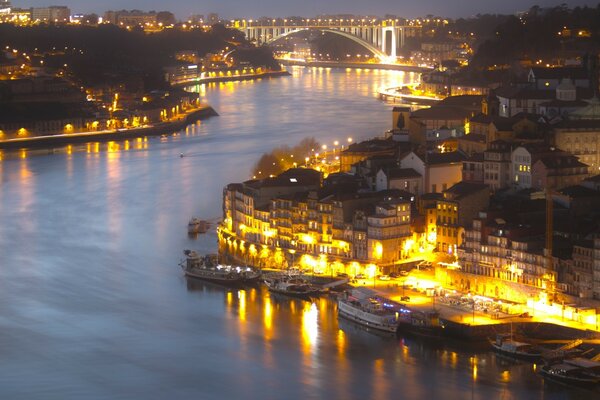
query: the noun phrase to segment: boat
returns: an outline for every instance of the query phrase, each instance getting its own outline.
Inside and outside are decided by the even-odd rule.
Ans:
[[[297,277],[288,275],[267,279],[264,281],[269,291],[271,292],[304,299],[319,295],[323,293],[322,289],[313,285],[301,277]]]
[[[428,338],[437,338],[443,335],[444,327],[440,321],[439,314],[436,310],[424,311],[417,311],[405,309],[402,309],[399,314],[398,325],[398,332],[405,333]]]
[[[199,255],[196,251],[190,250],[185,250],[184,253],[186,257],[180,264],[186,276],[222,284],[249,284],[258,282],[261,276],[260,271],[250,267],[244,267],[218,264],[218,258],[217,254]]]
[[[498,334],[495,341],[491,340],[489,341],[496,352],[512,357],[530,361],[538,361],[542,356],[542,350],[529,343],[517,341],[513,339],[512,334]]]
[[[564,363],[559,364],[545,365],[540,368],[540,374],[545,378],[565,384],[582,387],[592,388],[600,384],[600,377],[597,377],[590,374],[583,368],[577,366]]]
[[[578,367],[582,369],[584,374],[600,379],[600,361],[596,361],[589,359],[581,357],[575,357],[573,358],[565,358],[562,363]]]
[[[210,228],[210,224],[208,221],[199,219],[200,218],[192,217],[189,222],[188,225],[188,233],[191,234],[204,233]]]
[[[381,298],[374,296],[365,295],[364,291],[355,290],[338,300],[338,314],[339,316],[357,323],[366,327],[389,333],[396,333],[398,326],[397,314],[392,305],[387,303]]]

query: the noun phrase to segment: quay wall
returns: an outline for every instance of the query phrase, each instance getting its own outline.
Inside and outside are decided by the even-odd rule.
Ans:
[[[0,141],[0,149],[11,150],[29,148],[44,148],[79,143],[96,142],[120,141],[145,136],[156,136],[176,132],[197,121],[208,118],[212,116],[218,116],[218,114],[211,106],[206,106],[191,112],[177,121],[166,122],[153,125],[153,126],[130,129],[117,130],[109,132],[88,132],[80,134],[33,137],[14,140]]]
[[[484,325],[472,325],[466,322],[460,322],[452,321],[441,318],[445,328],[445,336],[461,339],[476,341],[485,341],[489,338],[493,338],[500,333],[510,333],[511,331],[518,336],[523,336],[529,338],[543,340],[563,340],[586,339],[600,339],[600,332],[596,332],[589,330],[583,330],[550,323],[529,321]]]

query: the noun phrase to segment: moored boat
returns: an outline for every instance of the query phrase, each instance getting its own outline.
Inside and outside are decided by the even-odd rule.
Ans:
[[[188,234],[206,233],[207,231],[210,227],[210,223],[206,220],[202,220],[196,217],[192,217],[189,222],[188,225]]]
[[[311,284],[302,278],[293,276],[281,276],[279,277],[271,278],[264,281],[269,291],[271,292],[299,298],[305,299],[322,294],[323,290],[318,287]]]
[[[185,275],[191,277],[222,284],[248,284],[257,282],[261,276],[260,271],[250,267],[244,267],[219,264],[217,254],[200,255],[196,252],[192,250],[185,250],[184,252],[186,259],[180,263]]]
[[[583,368],[577,366],[564,363],[559,364],[545,365],[540,368],[540,374],[546,378],[551,380],[570,385],[591,388],[600,384],[600,377],[596,377],[591,375]]]
[[[346,295],[338,300],[338,315],[349,320],[353,321],[366,327],[376,329],[380,331],[391,333],[396,333],[398,325],[397,314],[392,305],[388,305],[383,301],[376,297],[372,297],[361,295],[364,294],[355,290],[351,293]]]
[[[445,327],[441,324],[438,312],[434,310],[426,311],[420,311],[402,310],[399,314],[398,332],[403,332],[418,336],[430,338],[439,338],[443,333]]]
[[[538,361],[542,356],[542,350],[529,343],[513,340],[512,334],[498,334],[495,341],[489,341],[496,352],[512,357],[530,361]]]

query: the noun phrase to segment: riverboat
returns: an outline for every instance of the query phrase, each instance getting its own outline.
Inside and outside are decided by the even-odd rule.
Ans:
[[[281,276],[264,280],[265,284],[270,292],[303,299],[308,299],[311,297],[317,296],[323,293],[322,289],[313,285],[304,279],[299,277],[291,276]]]
[[[344,318],[355,322],[368,328],[372,328],[381,331],[391,333],[396,333],[398,326],[397,314],[392,305],[385,303],[385,301],[376,297],[369,297],[355,296],[351,293],[343,297],[338,300],[338,315]]]
[[[398,326],[398,332],[414,335],[427,338],[438,338],[443,335],[444,327],[440,321],[439,314],[436,310],[424,311],[413,311],[404,309],[399,313]]]
[[[549,365],[545,365],[540,368],[540,374],[545,378],[565,384],[588,388],[592,388],[600,384],[600,378],[590,374],[583,368],[577,366],[564,363]]]
[[[219,264],[217,254],[199,255],[196,251],[190,250],[185,250],[184,253],[186,257],[180,264],[186,276],[216,283],[233,285],[234,284],[249,284],[258,282],[261,276],[260,271],[250,267],[244,267]]]
[[[512,334],[498,334],[495,341],[489,340],[492,346],[496,352],[512,357],[530,361],[538,361],[542,356],[542,350],[529,343],[517,341],[513,339]]]
[[[207,231],[210,227],[210,223],[208,221],[199,219],[200,218],[192,217],[189,222],[188,225],[188,234],[206,233]]]

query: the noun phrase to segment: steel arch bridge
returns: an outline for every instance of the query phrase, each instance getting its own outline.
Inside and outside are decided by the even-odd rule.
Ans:
[[[349,25],[320,23],[310,23],[299,25],[278,25],[274,23],[271,25],[253,24],[248,21],[245,20],[241,21],[234,21],[233,27],[245,33],[249,40],[255,40],[261,43],[268,43],[296,32],[311,30],[317,30],[337,34],[354,41],[375,54],[378,59],[395,59],[397,55],[397,49],[404,46],[405,31],[415,27],[382,22],[375,24],[351,24]],[[390,55],[387,54],[388,40],[390,41]]]
[[[320,28],[319,31],[324,32],[332,33],[346,38],[351,40],[360,45],[366,49],[374,54],[378,59],[382,60],[389,57],[383,52],[369,43],[358,37],[349,33],[338,30]],[[289,31],[278,36],[272,38],[266,42],[267,44],[272,43],[285,37],[296,33],[305,31],[314,30],[313,28],[301,28]]]

